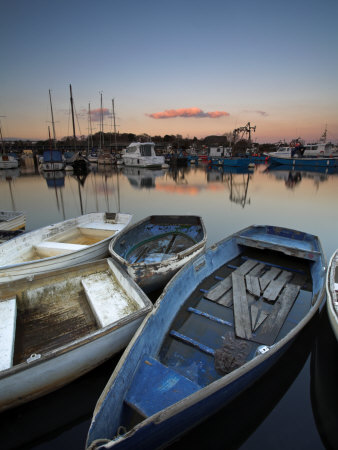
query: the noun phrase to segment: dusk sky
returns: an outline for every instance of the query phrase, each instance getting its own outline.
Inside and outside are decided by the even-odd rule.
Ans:
[[[184,137],[202,137],[212,134],[222,135],[249,122],[257,128],[252,138],[258,142],[276,142],[281,139],[290,140],[299,136],[308,141],[318,139],[327,125],[329,141],[338,142],[338,0],[285,0],[280,2],[260,0],[211,0],[207,1],[193,0],[103,0],[93,1],[1,0],[1,27],[0,116],[4,138],[47,139],[50,122],[49,88],[52,96],[57,139],[72,134],[69,110],[69,84],[71,84],[80,127],[76,132],[78,136],[88,134],[87,115],[89,102],[93,111],[93,131],[99,131],[96,111],[100,106],[100,92],[103,99],[103,107],[108,109],[104,123],[104,131],[111,131],[111,99],[115,99],[116,122],[120,133],[147,133],[151,135],[180,134]]]

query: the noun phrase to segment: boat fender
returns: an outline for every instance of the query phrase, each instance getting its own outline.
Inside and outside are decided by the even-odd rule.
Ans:
[[[32,354],[27,360],[27,363],[30,363],[41,358],[41,354],[34,354],[36,353]]]

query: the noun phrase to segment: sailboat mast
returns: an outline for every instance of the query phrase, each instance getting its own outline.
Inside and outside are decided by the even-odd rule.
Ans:
[[[74,145],[74,149],[76,149],[76,139],[75,128],[74,111],[73,99],[72,92],[72,87],[70,83],[70,95],[71,109],[72,117],[73,133]]]
[[[2,132],[1,121],[0,122],[0,137],[1,143],[3,154],[5,154],[5,144],[3,138]]]
[[[53,137],[54,147],[56,150],[56,138],[55,125],[53,111],[51,96],[51,92],[49,89],[49,97],[50,101],[51,115],[53,130]]]
[[[103,110],[102,95],[102,91],[100,94],[100,105],[101,121],[101,125],[102,141],[102,145],[104,148],[104,138],[103,121]]]
[[[114,139],[115,153],[116,155],[117,150],[116,133],[116,125],[115,114],[114,103],[114,99],[112,99],[112,109],[113,115],[114,131]]]

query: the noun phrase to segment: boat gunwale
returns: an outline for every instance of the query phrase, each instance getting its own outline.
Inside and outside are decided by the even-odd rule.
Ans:
[[[327,305],[329,319],[332,323],[332,327],[338,327],[338,312],[335,308],[333,303],[334,301],[333,293],[335,281],[335,273],[337,266],[338,250],[337,248],[331,256],[329,261],[325,288],[326,286],[327,301]],[[335,328],[334,331],[335,333]]]
[[[108,268],[110,267],[108,260],[114,265],[117,270],[122,276],[127,278],[133,289],[137,292],[143,303],[141,308],[114,322],[102,328],[98,325],[98,329],[70,342],[45,353],[39,358],[29,363],[25,361],[0,372],[0,380],[14,374],[18,373],[69,352],[74,349],[85,345],[111,333],[115,329],[117,330],[143,316],[152,310],[153,305],[148,297],[132,278],[127,274],[109,257],[94,261],[96,265]],[[93,261],[81,264],[66,268],[68,272],[73,272],[79,276],[81,275],[81,271],[93,266]],[[40,273],[38,276],[34,277],[34,281],[39,281],[39,278],[46,279],[62,274],[65,268],[46,273]],[[15,281],[25,285],[28,283],[24,278]],[[7,283],[12,284],[13,280]]]
[[[123,435],[117,440],[112,439],[106,444],[104,448],[110,448],[122,440],[126,440],[132,436],[140,429],[152,423],[159,424],[169,419],[179,413],[197,404],[205,398],[225,388],[233,382],[239,379],[261,364],[272,357],[292,342],[297,335],[311,320],[318,311],[325,295],[325,284],[324,275],[326,264],[326,259],[319,238],[314,235],[309,235],[316,241],[321,252],[321,259],[312,262],[319,265],[321,261],[322,270],[319,276],[323,281],[320,289],[315,295],[313,290],[311,294],[315,297],[315,302],[311,301],[311,308],[307,313],[286,335],[271,346],[267,352],[256,356],[228,374],[211,383],[177,402],[167,407],[144,419]],[[197,257],[192,260],[176,273],[166,286],[161,295],[156,301],[152,310],[146,317],[136,332],[123,353],[99,398],[93,412],[91,423],[87,437],[86,446],[95,444],[95,440],[88,443],[89,434],[99,412],[105,401],[106,397],[113,386],[127,360],[130,353],[134,345],[142,336],[143,330],[151,319],[156,313],[161,304],[162,299],[171,287],[179,277],[197,263],[206,253],[210,253],[214,251],[221,245],[234,239],[242,233],[256,225],[253,225],[232,234],[214,244]],[[238,396],[242,391],[235,393],[234,398]],[[191,294],[185,293],[185,300]],[[256,377],[248,386],[255,383]],[[281,227],[284,229],[295,231],[287,228]]]

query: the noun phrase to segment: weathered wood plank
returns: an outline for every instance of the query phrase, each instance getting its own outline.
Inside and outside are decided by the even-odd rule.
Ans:
[[[271,269],[270,269],[262,275],[259,279],[261,290],[264,291],[265,289],[271,281],[277,277],[281,271],[281,269],[275,267],[271,267]]]
[[[282,271],[282,273],[276,279],[272,280],[268,286],[265,290],[263,294],[263,298],[269,301],[275,301],[285,285],[291,279],[293,275],[289,272],[285,271]]]
[[[219,282],[204,295],[205,298],[212,301],[216,301],[228,291],[232,286],[231,274],[223,280]],[[259,263],[253,260],[246,260],[242,265],[235,269],[233,273],[237,273],[242,275],[246,275],[251,270]]]
[[[232,287],[232,283],[231,276],[228,276],[223,280],[217,283],[215,287],[209,290],[209,292],[205,294],[204,295],[205,298],[212,301],[216,301],[228,291]]]
[[[286,319],[288,314],[292,307],[297,297],[301,287],[297,285],[293,284],[288,284],[284,289],[269,316],[262,325],[260,332],[256,335],[254,340],[263,344],[268,345],[272,345],[275,341]]]
[[[261,291],[258,277],[257,276],[253,276],[250,274],[249,274],[245,276],[246,284],[246,285],[248,292],[257,297],[258,297],[261,295]]]
[[[252,331],[255,332],[268,316],[268,312],[259,308],[256,304],[252,304],[250,308],[251,308],[251,315]]]
[[[222,296],[217,300],[217,303],[227,307],[231,307],[233,304],[233,292],[232,288],[228,291]]]
[[[244,276],[240,274],[234,272],[232,273],[233,295],[234,323],[235,327],[235,332],[238,337],[246,339],[251,339],[252,335],[251,328],[251,321],[249,307],[246,294],[246,290]]]
[[[248,275],[252,276],[256,276],[260,275],[260,274],[263,270],[266,267],[264,263],[258,263],[249,273]]]

